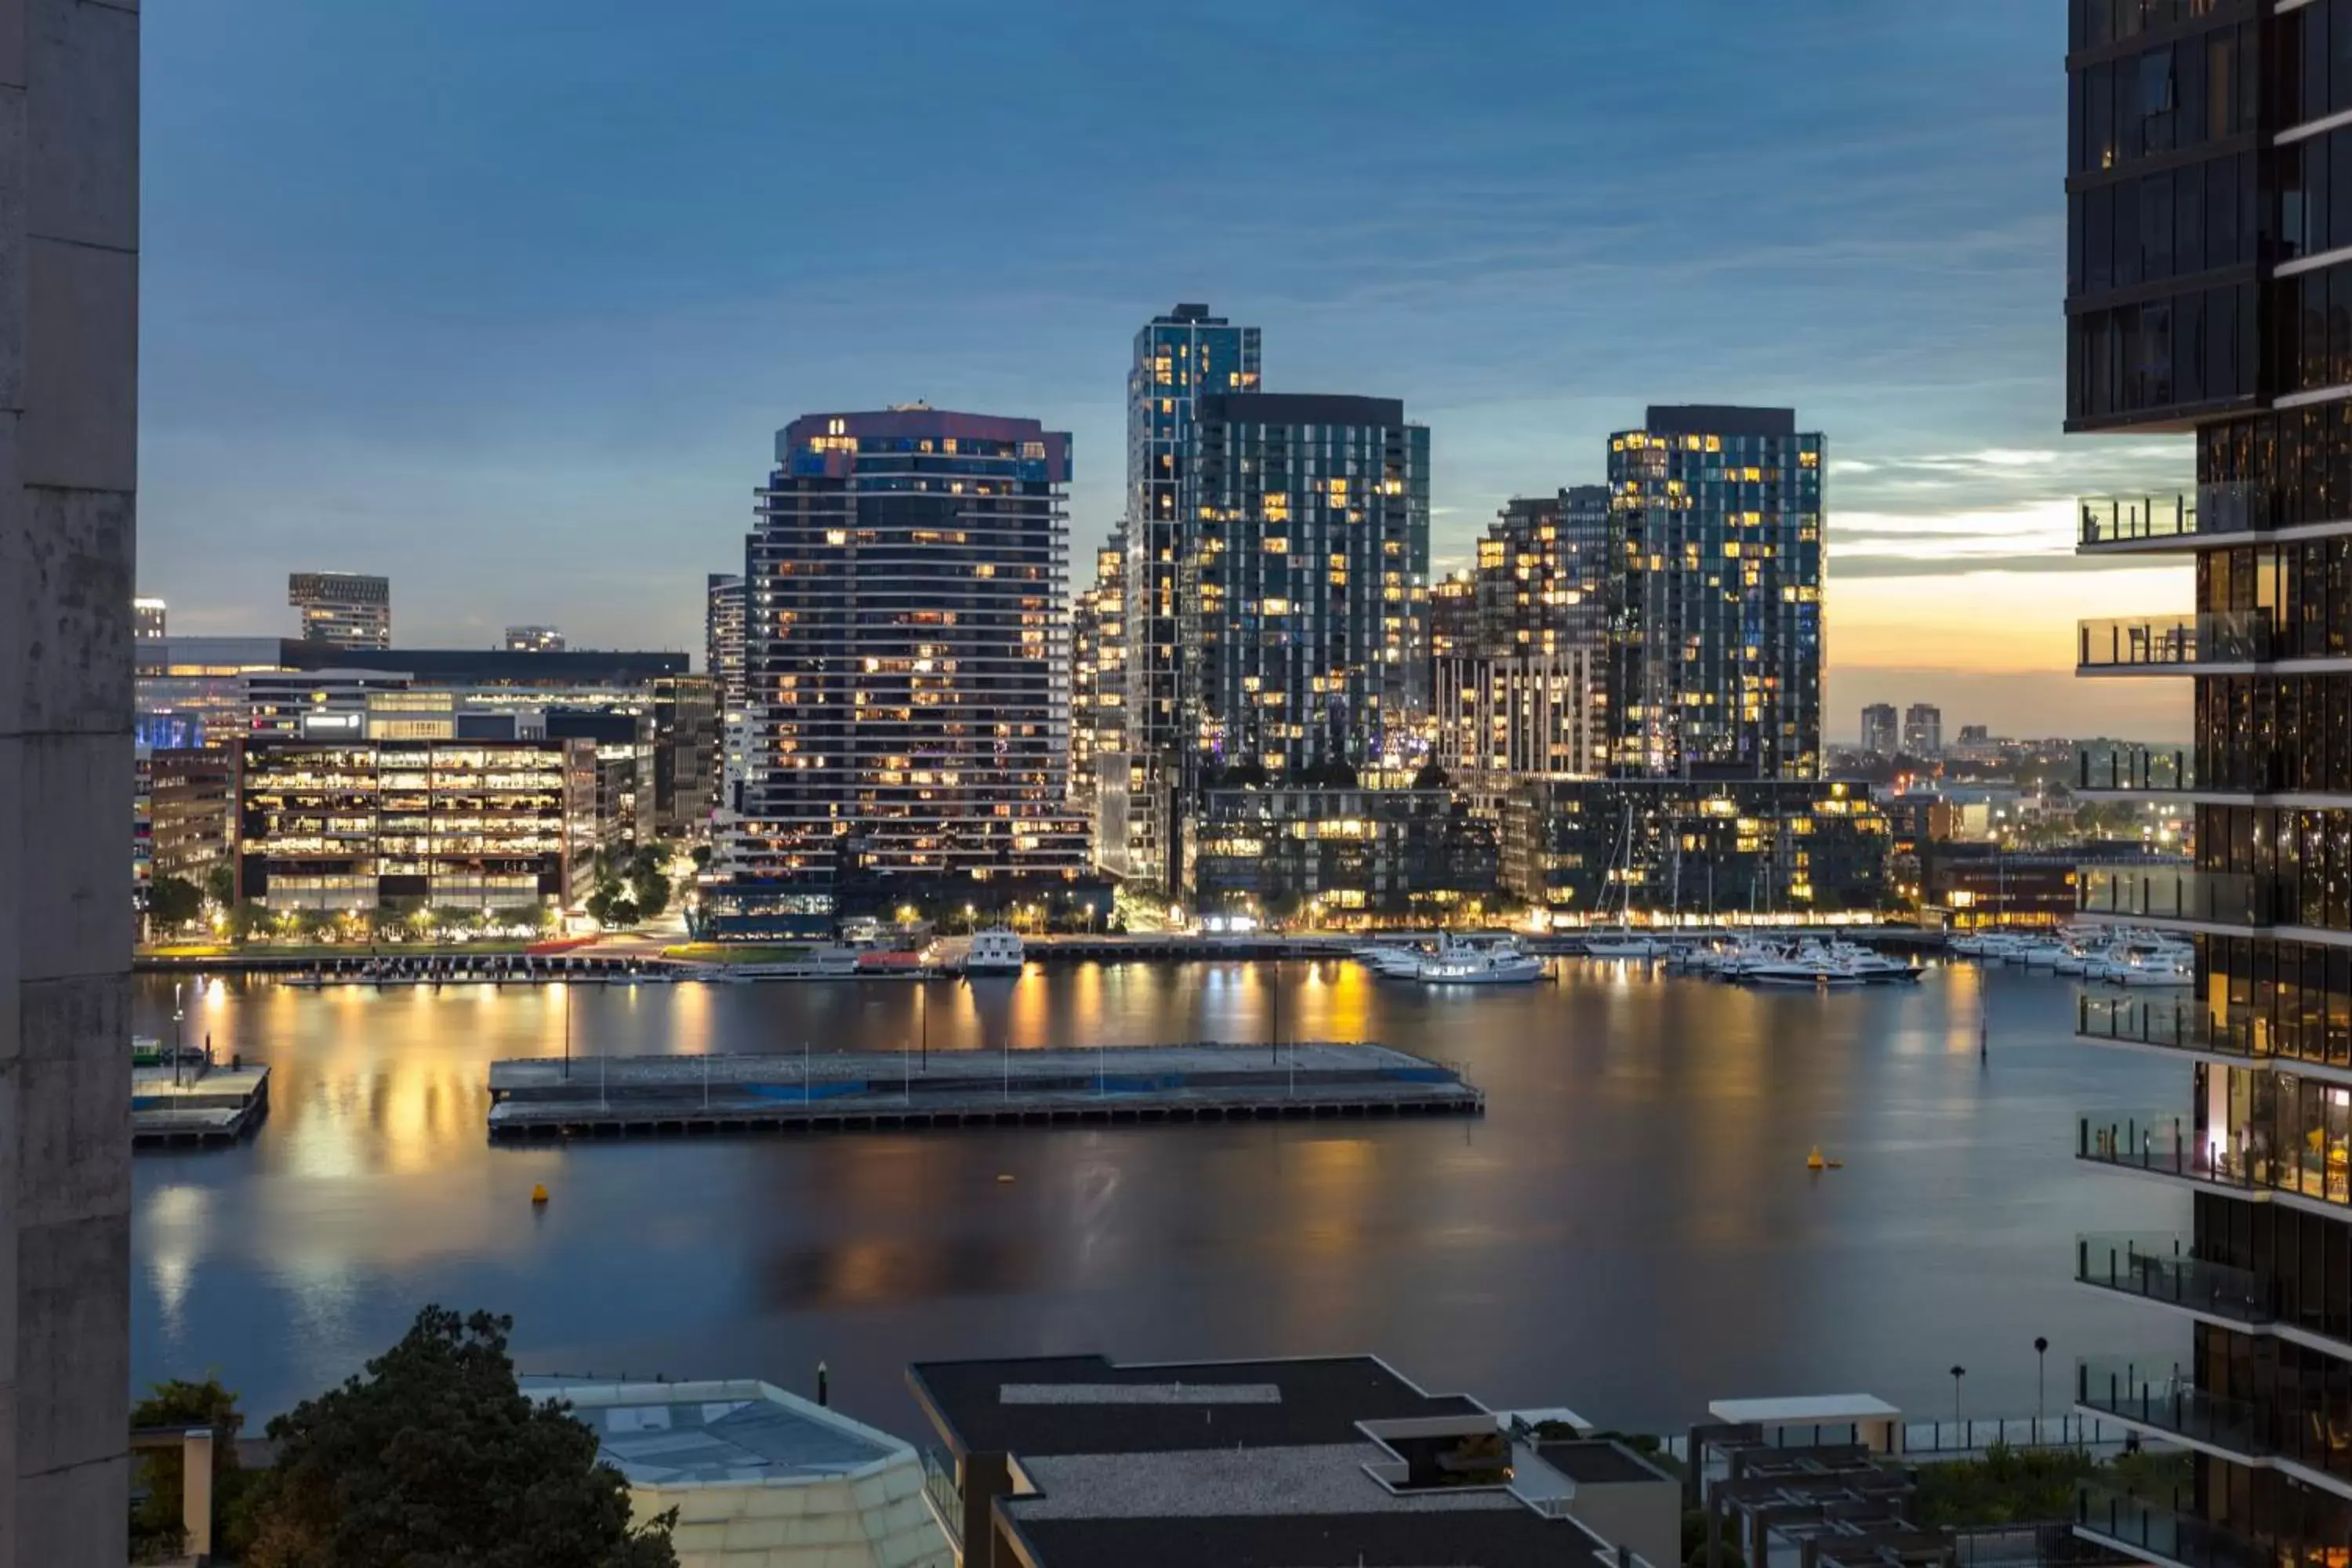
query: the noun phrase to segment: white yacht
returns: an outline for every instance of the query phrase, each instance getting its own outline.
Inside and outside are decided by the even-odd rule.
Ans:
[[[1583,950],[1587,956],[1601,959],[1649,960],[1666,956],[1674,951],[1673,944],[1663,939],[1627,931],[1587,938]]]
[[[1019,975],[1025,964],[1025,948],[1020,934],[1007,928],[997,927],[981,931],[973,936],[961,966],[966,976]]]
[[[1422,966],[1431,955],[1426,949],[1417,943],[1373,942],[1353,949],[1349,956],[1368,966],[1382,978],[1412,979],[1419,977]]]
[[[1451,934],[1443,939],[1435,954],[1425,958],[1418,966],[1418,978],[1426,984],[1491,984],[1532,983],[1546,973],[1543,961],[1522,952],[1507,939],[1485,943]]]
[[[1838,956],[1819,942],[1808,939],[1781,959],[1757,963],[1734,977],[1756,984],[1818,988],[1845,988],[1865,984],[1865,977],[1852,961]]]
[[[1832,938],[1826,945],[1825,953],[1831,960],[1851,970],[1865,984],[1915,983],[1920,978],[1921,969],[1906,960],[1888,956],[1866,945]]]

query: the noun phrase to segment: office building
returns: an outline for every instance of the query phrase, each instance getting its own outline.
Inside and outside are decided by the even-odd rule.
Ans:
[[[1679,915],[1723,919],[1802,917],[1879,910],[1888,891],[1889,824],[1864,785],[1805,781],[1609,779],[1526,783],[1515,788],[1503,805],[1502,881],[1507,894],[1559,918]]]
[[[1883,757],[1892,757],[1896,753],[1900,742],[1897,710],[1893,704],[1876,703],[1864,706],[1862,714],[1859,749],[1864,752]]]
[[[723,712],[741,709],[745,701],[744,668],[745,594],[743,578],[738,574],[708,574],[706,613],[706,672],[716,681],[718,704]]]
[[[1213,315],[1205,304],[1185,303],[1147,323],[1135,337],[1128,385],[1127,511],[1125,519],[1128,666],[1125,708],[1135,784],[1129,805],[1129,830],[1135,851],[1129,874],[1145,882],[1172,887],[1176,872],[1176,790],[1181,785],[1184,753],[1194,742],[1186,722],[1185,656],[1180,638],[1180,573],[1191,554],[1196,520],[1184,507],[1198,399],[1206,395],[1247,394],[1260,387],[1261,331]]]
[[[2194,945],[2195,987],[2162,1001],[2093,999],[2084,1009],[2084,1033],[2167,1051],[2182,1065],[2179,1095],[2159,1114],[2095,1111],[2078,1128],[2078,1158],[2169,1178],[2190,1201],[2188,1234],[2139,1250],[2084,1248],[2077,1273],[2141,1302],[2116,1310],[2119,1342],[2152,1352],[2096,1357],[2075,1372],[2079,1405],[2194,1452],[2192,1494],[2178,1503],[2092,1500],[2077,1531],[2158,1563],[2328,1563],[2352,1552],[2352,1449],[2343,1438],[2352,1365],[2352,576],[2344,570],[2352,521],[2352,131],[2333,127],[2352,106],[2352,18],[2341,5],[2113,5],[2071,0],[2066,428],[2072,432],[2194,432],[2195,494],[2084,503],[2079,546],[2085,556],[2194,562],[2194,603],[2083,623],[2077,668],[2087,678],[2168,677],[2189,681],[2196,755],[2189,775],[2125,765],[2122,781],[2196,805],[2194,865],[2186,869],[2086,867],[2078,885],[2091,914],[2179,932]]]
[[[1574,650],[1597,650],[1606,643],[1609,595],[1614,582],[1615,555],[1611,547],[1612,519],[1610,488],[1604,484],[1564,488],[1552,496],[1512,499],[1501,510],[1478,546],[1475,583],[1479,651],[1492,657],[1546,656]]]
[[[163,638],[167,634],[167,603],[161,598],[141,597],[134,600],[132,605],[132,622],[134,641],[144,642]]]
[[[1611,600],[1612,769],[1626,775],[1811,780],[1822,773],[1822,436],[1801,432],[1790,409],[1695,405],[1650,407],[1644,427],[1612,435],[1609,462],[1614,533],[1621,542]]]
[[[657,678],[650,687],[648,710],[640,720],[639,785],[646,837],[671,840],[708,836],[718,804],[719,750],[715,684],[708,675],[677,674]]]
[[[414,898],[432,906],[485,910],[545,905],[567,909],[585,896],[596,836],[593,749],[585,742],[301,741],[258,738],[236,744],[238,894],[273,910],[365,911]]]
[[[1496,824],[1474,816],[1465,801],[1449,789],[1277,788],[1208,788],[1199,793],[1194,832],[1189,836],[1184,896],[1202,918],[1239,915],[1272,921],[1302,921],[1315,929],[1417,928],[1476,919],[1498,905],[1498,840]]]
[[[1476,657],[1484,651],[1481,626],[1478,573],[1465,569],[1445,574],[1432,583],[1429,593],[1428,639],[1433,666],[1451,658]]]
[[[385,577],[337,572],[293,573],[289,578],[289,602],[300,614],[300,640],[342,647],[384,649],[391,647],[391,611],[389,581]]]
[[[1114,875],[1126,876],[1131,863],[1128,805],[1131,796],[1131,763],[1126,741],[1124,702],[1126,668],[1124,542],[1117,534],[1097,550],[1091,585],[1077,595],[1072,613],[1072,703],[1071,797],[1074,808],[1089,823],[1095,864]],[[1106,773],[1119,775],[1105,782]]]
[[[1934,759],[1941,756],[1943,751],[1941,713],[1937,707],[1925,703],[1914,703],[1905,710],[1902,730],[1902,749],[1905,753],[1916,758]]]
[[[1180,578],[1178,634],[1189,662],[1183,703],[1189,779],[1212,769],[1255,766],[1273,778],[1339,763],[1356,767],[1402,767],[1430,710],[1428,649],[1429,430],[1407,422],[1400,400],[1341,395],[1212,393],[1199,399],[1182,493],[1193,533]]]
[[[1605,668],[1601,649],[1573,647],[1548,655],[1442,658],[1436,662],[1435,747],[1431,759],[1484,815],[1498,815],[1502,798],[1521,782],[1595,777],[1602,771],[1607,742],[1606,698],[1600,683]]]
[[[225,749],[194,748],[152,751],[145,759],[151,875],[175,877],[202,887],[213,868],[228,862],[233,853],[235,770],[231,757]]]
[[[566,650],[566,641],[560,628],[551,626],[529,625],[508,626],[504,632],[503,649],[510,652],[559,653]]]
[[[1982,724],[1970,724],[1961,726],[1958,736],[1958,743],[1965,747],[1982,747],[1993,743],[1989,726]]]
[[[412,678],[400,672],[331,668],[301,671],[247,669],[238,678],[245,735],[285,737],[337,733],[354,736],[363,734],[371,697],[408,691]]]
[[[1087,831],[1068,803],[1070,698],[1065,489],[1070,471],[1069,437],[1033,420],[940,411],[918,404],[878,412],[805,416],[777,435],[776,459],[748,546],[746,688],[754,730],[752,773],[721,865],[723,916],[827,921],[835,912],[835,881],[898,878],[909,887],[1076,879],[1088,869]]]
[[[1307,1568],[1470,1563],[1494,1568],[1671,1564],[1679,1557],[1682,1493],[1676,1480],[1561,1410],[1541,1424],[1493,1411],[1467,1395],[1428,1394],[1375,1356],[1302,1356],[1257,1361],[1120,1363],[1088,1354],[1044,1358],[916,1363],[908,1384],[944,1445],[943,1462],[927,1494],[961,1563],[971,1568],[1181,1568],[1194,1564],[1272,1564]],[[1773,1561],[1797,1559],[1794,1542],[1774,1544]],[[1823,1568],[1861,1561],[1822,1553]]]

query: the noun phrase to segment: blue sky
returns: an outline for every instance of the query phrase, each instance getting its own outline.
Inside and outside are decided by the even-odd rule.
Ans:
[[[1798,0],[1434,5],[1423,0],[847,5],[728,0],[656,7],[593,0],[404,0],[393,5],[215,0],[146,13],[142,590],[167,597],[177,630],[283,629],[285,573],[323,567],[390,573],[401,642],[482,646],[509,622],[557,622],[582,644],[699,647],[701,574],[735,564],[775,429],[799,413],[909,400],[1038,417],[1076,433],[1077,559],[1118,516],[1125,360],[1137,324],[1181,299],[1262,325],[1269,387],[1397,395],[1433,431],[1436,557],[1457,562],[1505,497],[1600,478],[1606,437],[1655,401],[1789,402],[1832,443],[1831,729],[1847,734],[1863,701],[1940,700],[1949,725],[2178,734],[2188,711],[2180,684],[2065,681],[2074,616],[2186,608],[2178,570],[2089,569],[2066,553],[2071,495],[2180,485],[2190,470],[2185,442],[2061,437],[2063,8],[2045,0]]]

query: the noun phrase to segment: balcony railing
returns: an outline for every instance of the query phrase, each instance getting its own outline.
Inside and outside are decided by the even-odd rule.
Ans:
[[[2194,494],[2086,497],[2080,501],[2080,543],[2084,547],[2242,533],[2273,527],[2276,511],[2273,491],[2264,487],[2239,480],[2199,485]]]
[[[2076,1524],[2081,1532],[2130,1552],[2184,1568],[2277,1568],[2282,1559],[2274,1550],[2199,1518],[2096,1489],[2084,1489],[2077,1497]]]
[[[2186,748],[2163,749],[2137,746],[2078,747],[2078,789],[2088,792],[2102,791],[2159,793],[2191,790],[2196,784],[2195,752]]]
[[[2274,1321],[2270,1290],[2262,1277],[2251,1271],[2191,1257],[2189,1240],[2178,1235],[2095,1235],[2078,1237],[2078,1281],[2250,1326]]]
[[[2242,927],[2263,927],[2273,923],[2270,910],[2274,884],[2249,874],[2179,868],[2085,868],[2079,881],[2079,906],[2084,913],[2147,919],[2188,921]]]
[[[960,1553],[962,1544],[964,1505],[956,1460],[928,1447],[921,1451],[925,1494],[934,1517]]]
[[[2243,1152],[2227,1142],[2210,1143],[2200,1141],[2189,1116],[2173,1112],[2087,1114],[2078,1118],[2078,1160],[2241,1190],[2253,1184]]]
[[[2273,621],[2268,611],[2235,611],[2186,616],[2086,620],[2078,626],[2078,669],[2167,668],[2266,661],[2273,657]]]
[[[2206,1001],[2177,997],[2095,996],[2086,994],[2078,999],[2077,1033],[2084,1037],[2254,1058],[2273,1055],[2270,1031],[2257,1027],[2252,1016],[2240,1012],[2217,1016]]]
[[[2263,1412],[2256,1405],[2201,1390],[2176,1362],[2092,1357],[2078,1363],[2075,1398],[2082,1407],[2239,1455],[2253,1457],[2267,1453]]]

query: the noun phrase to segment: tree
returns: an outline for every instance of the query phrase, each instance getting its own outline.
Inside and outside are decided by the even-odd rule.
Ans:
[[[599,884],[583,901],[586,913],[602,924],[611,923],[611,908],[620,896],[617,884]]]
[[[455,906],[443,906],[433,910],[430,916],[434,926],[444,932],[479,928],[483,911],[476,909]]]
[[[271,921],[270,912],[257,901],[244,900],[232,905],[228,910],[227,926],[233,938],[241,942],[267,931]]]
[[[263,1568],[677,1568],[670,1536],[674,1511],[632,1528],[627,1484],[618,1471],[599,1462],[597,1436],[557,1402],[536,1403],[520,1392],[508,1349],[509,1317],[427,1306],[401,1342],[343,1384],[271,1421],[268,1434],[281,1446],[254,1500],[252,1540],[243,1562]]]
[[[641,918],[648,920],[658,917],[667,907],[671,890],[667,876],[656,874],[653,879],[631,883],[633,898]]]
[[[598,918],[601,923],[614,927],[626,927],[637,923],[640,918],[640,911],[636,904],[626,896],[611,898],[607,902],[604,913]]]
[[[1412,787],[1415,790],[1434,790],[1447,787],[1449,780],[1445,771],[1435,763],[1432,762],[1423,765],[1415,774]]]
[[[148,889],[147,909],[151,920],[157,925],[167,928],[176,928],[187,925],[201,916],[204,900],[203,892],[195,884],[177,876],[165,875],[152,879]]]
[[[252,1476],[241,1469],[235,1440],[243,1418],[236,1409],[236,1396],[212,1376],[197,1384],[176,1379],[152,1384],[148,1397],[133,1405],[130,1424],[132,1429],[212,1427],[215,1520],[231,1521],[241,1512],[242,1495]],[[179,1556],[184,1550],[184,1522],[182,1517],[184,1456],[179,1446],[141,1451],[134,1458],[143,1494],[132,1507],[130,1531],[134,1560],[143,1561]]]
[[[215,905],[225,910],[236,902],[236,868],[230,862],[223,861],[215,864],[206,871],[204,885],[205,896]]]

